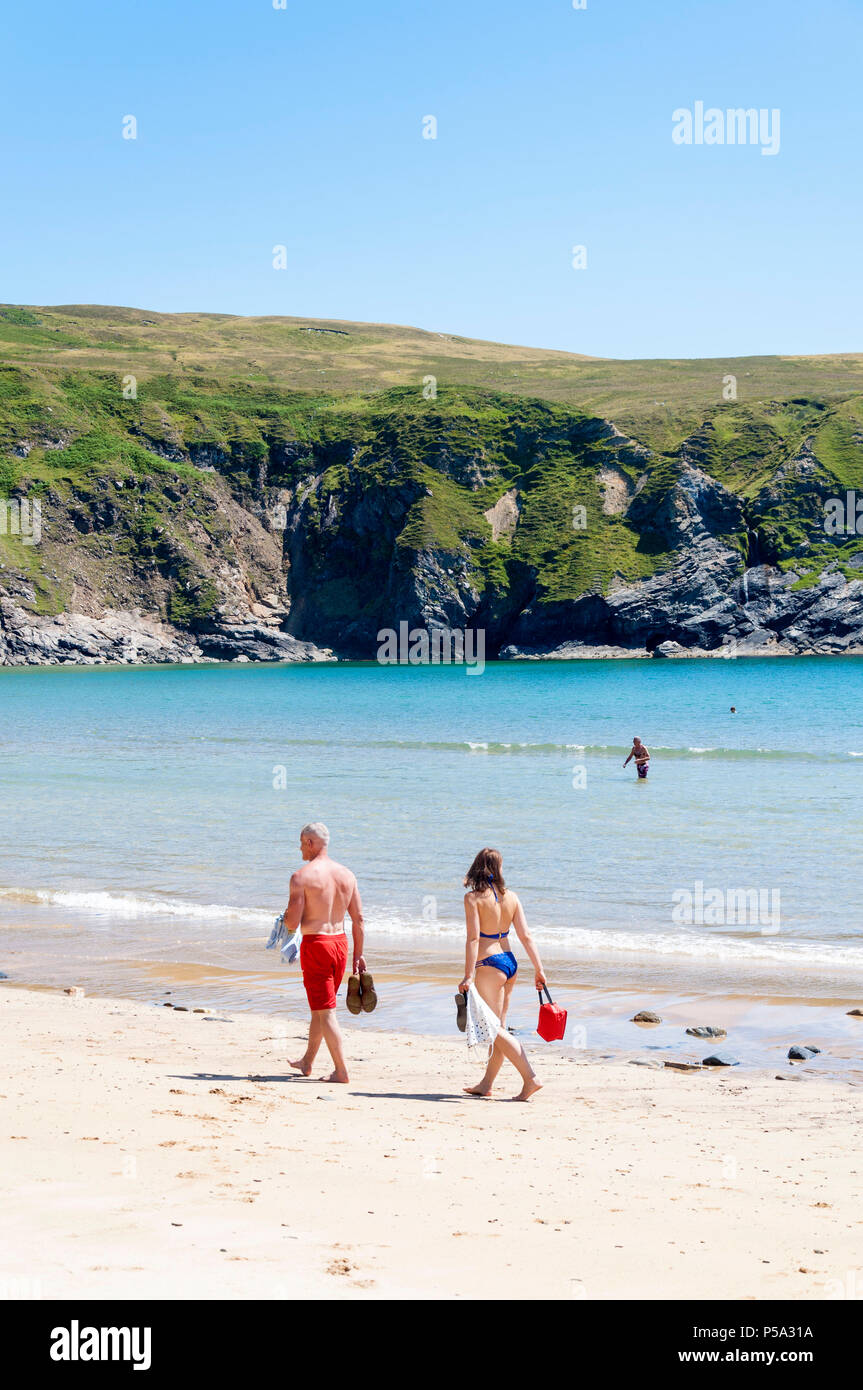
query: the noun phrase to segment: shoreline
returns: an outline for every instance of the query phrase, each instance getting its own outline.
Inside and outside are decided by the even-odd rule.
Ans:
[[[537,1040],[529,1051],[546,1085],[530,1105],[470,1100],[459,1091],[479,1073],[462,1042],[345,1028],[352,1083],[340,1088],[289,1073],[284,1062],[304,1036],[298,1020],[184,1013],[137,1003],[13,988],[0,992],[8,1042],[3,1170],[9,1209],[0,1276],[9,1296],[46,1298],[436,1298],[512,1297],[569,1299],[662,1298],[838,1298],[859,1261],[859,1220],[849,1216],[855,1181],[859,1105],[849,1088],[809,1075],[790,1085],[756,1074],[658,1071],[612,1062],[576,1060]]]
[[[781,1074],[794,1080],[800,1073],[849,1086],[863,1086],[863,1016],[853,1016],[863,997],[840,990],[831,998],[739,990],[683,989],[657,985],[639,987],[627,982],[595,985],[555,984],[557,972],[551,972],[554,999],[569,1011],[566,1035],[559,1047],[570,1059],[593,1065],[601,1061],[657,1067],[682,1063],[692,1066],[717,1053],[735,1059],[725,1070],[744,1076]],[[250,985],[250,973],[177,961],[137,962],[137,976],[132,975],[133,962],[114,962],[108,979],[68,963],[41,978],[1,979],[0,986],[52,995],[71,987],[81,989],[85,997],[185,1012],[222,1013],[307,1027],[308,1009],[299,968],[268,963],[258,971],[258,993]],[[449,972],[438,962],[425,961],[420,971],[403,951],[399,960],[373,966],[380,1002],[373,1014],[350,1015],[345,1006],[346,982],[338,992],[339,1023],[363,1034],[379,1033],[431,1040],[457,1040],[453,999],[457,966]],[[527,1046],[536,1045],[535,1020],[537,1005],[527,976],[512,998],[507,1027]],[[795,1045],[818,1049],[817,1055],[805,1061],[788,1058],[788,1050]],[[691,1027],[724,1029],[718,1038],[699,1038],[686,1032]],[[635,1022],[642,1009],[658,1013],[659,1023]],[[117,964],[129,967],[124,981],[117,978]]]
[[[681,647],[679,651],[658,652],[645,649],[614,648],[585,645],[564,651],[557,648],[526,650],[484,658],[483,665],[515,665],[551,661],[557,662],[670,660],[675,662],[728,659],[749,661],[786,659],[863,659],[863,645],[848,649],[795,649],[780,646],[767,648],[737,649],[731,654],[727,648]],[[160,655],[149,661],[140,661],[138,652],[135,659],[121,659],[81,657],[70,659],[56,657],[40,660],[1,658],[0,671],[67,670],[191,670],[199,668],[231,668],[238,666],[265,668],[294,666],[323,667],[413,665],[406,662],[382,663],[371,656],[365,657],[332,655],[300,656],[279,655],[272,658],[254,658],[243,654],[227,659],[203,655],[196,657],[186,654],[176,657]],[[472,666],[469,662],[430,662],[419,664],[433,666]]]
[[[250,614],[246,620],[198,633],[178,627],[155,613],[107,608],[98,616],[70,611],[52,615],[31,614],[0,594],[0,670],[67,669],[193,669],[197,667],[227,667],[393,665],[477,665],[469,661],[380,661],[374,654],[356,657],[293,635]],[[494,655],[483,656],[481,666],[544,662],[745,659],[863,657],[863,644],[851,645],[840,634],[833,645],[799,647],[786,640],[735,641],[711,647],[685,646],[670,638],[651,648],[567,639],[553,644],[533,646],[501,645]]]
[[[655,949],[639,955],[635,936],[616,953],[604,944],[592,951],[534,928],[555,1000],[570,1012],[566,1046],[585,1055],[630,1059],[641,1051],[663,1060],[703,1061],[710,1051],[685,1031],[691,1027],[724,1029],[712,1049],[730,1053],[748,1075],[754,1069],[788,1069],[788,1049],[796,1045],[819,1049],[813,1065],[820,1073],[855,1084],[863,1083],[863,1018],[853,1014],[863,1006],[863,973],[859,964],[816,954],[799,964],[794,956],[737,955],[734,948],[750,949],[747,936],[705,940],[696,954],[688,937],[682,953]],[[8,903],[0,905],[0,971],[14,987],[55,990],[74,985],[97,997],[303,1019],[307,1009],[299,968],[282,966],[277,952],[264,950],[265,935],[240,920],[221,922],[213,934],[193,918],[169,915],[156,931],[129,932],[127,919],[116,919],[108,907],[93,916],[67,908],[18,902],[11,889]],[[360,1026],[432,1037],[449,1037],[453,1031],[453,995],[463,967],[463,930],[421,934],[368,927],[367,947],[383,1005],[374,1015],[361,1015]],[[508,1022],[519,1036],[530,1037],[535,1027],[537,1003],[528,961],[517,947],[520,969]],[[632,1020],[644,1008],[658,1013],[662,1024],[643,1028]],[[346,1019],[343,985],[339,1008]]]

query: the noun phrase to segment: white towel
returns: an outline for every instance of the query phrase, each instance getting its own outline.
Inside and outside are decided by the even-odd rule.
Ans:
[[[275,919],[273,927],[266,945],[266,949],[273,949],[286,935],[283,914],[279,914]]]
[[[299,956],[300,952],[300,947],[302,939],[301,929],[299,926],[285,942],[281,949],[280,955],[282,963],[288,965],[295,963]]]
[[[301,941],[301,930],[299,926],[289,937],[284,922],[284,916],[281,914],[275,918],[273,927],[266,945],[266,949],[271,949],[280,945],[280,956],[282,964],[290,965],[296,962],[299,956]]]
[[[470,1058],[485,1063],[490,1056],[500,1027],[500,1020],[482,998],[473,983],[468,991],[466,1039]]]

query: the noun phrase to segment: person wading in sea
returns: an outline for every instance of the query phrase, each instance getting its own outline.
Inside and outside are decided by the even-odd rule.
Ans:
[[[349,1077],[344,1056],[341,1031],[336,1016],[336,994],[344,975],[348,957],[348,943],[344,928],[345,913],[351,917],[353,945],[353,973],[368,981],[369,996],[363,1007],[369,1012],[376,1001],[370,975],[365,974],[363,913],[356,878],[350,870],[331,859],[328,854],[329,830],[321,823],[309,823],[300,832],[300,849],[305,865],[291,876],[289,904],[284,914],[285,927],[290,932],[301,926],[300,962],[311,1015],[308,1043],[303,1057],[289,1065],[309,1077],[321,1043],[325,1042],[335,1068],[327,1080],[347,1084]]]
[[[647,779],[650,756],[649,750],[645,746],[638,737],[633,737],[633,748],[622,766],[625,768],[631,759],[635,759],[639,779]]]

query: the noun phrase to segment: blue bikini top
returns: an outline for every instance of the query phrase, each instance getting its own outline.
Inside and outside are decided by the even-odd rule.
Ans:
[[[497,934],[488,934],[480,932],[479,934],[481,938],[499,940],[508,935],[508,930]],[[494,885],[493,877],[489,874],[488,881],[496,902],[499,901]]]

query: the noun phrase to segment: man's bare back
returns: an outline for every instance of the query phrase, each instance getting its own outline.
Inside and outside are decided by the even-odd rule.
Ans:
[[[324,853],[295,872],[291,878],[291,903],[295,904],[295,898],[302,897],[300,924],[303,935],[322,934],[341,934],[344,929],[344,919],[357,893],[357,882],[354,874]]]

